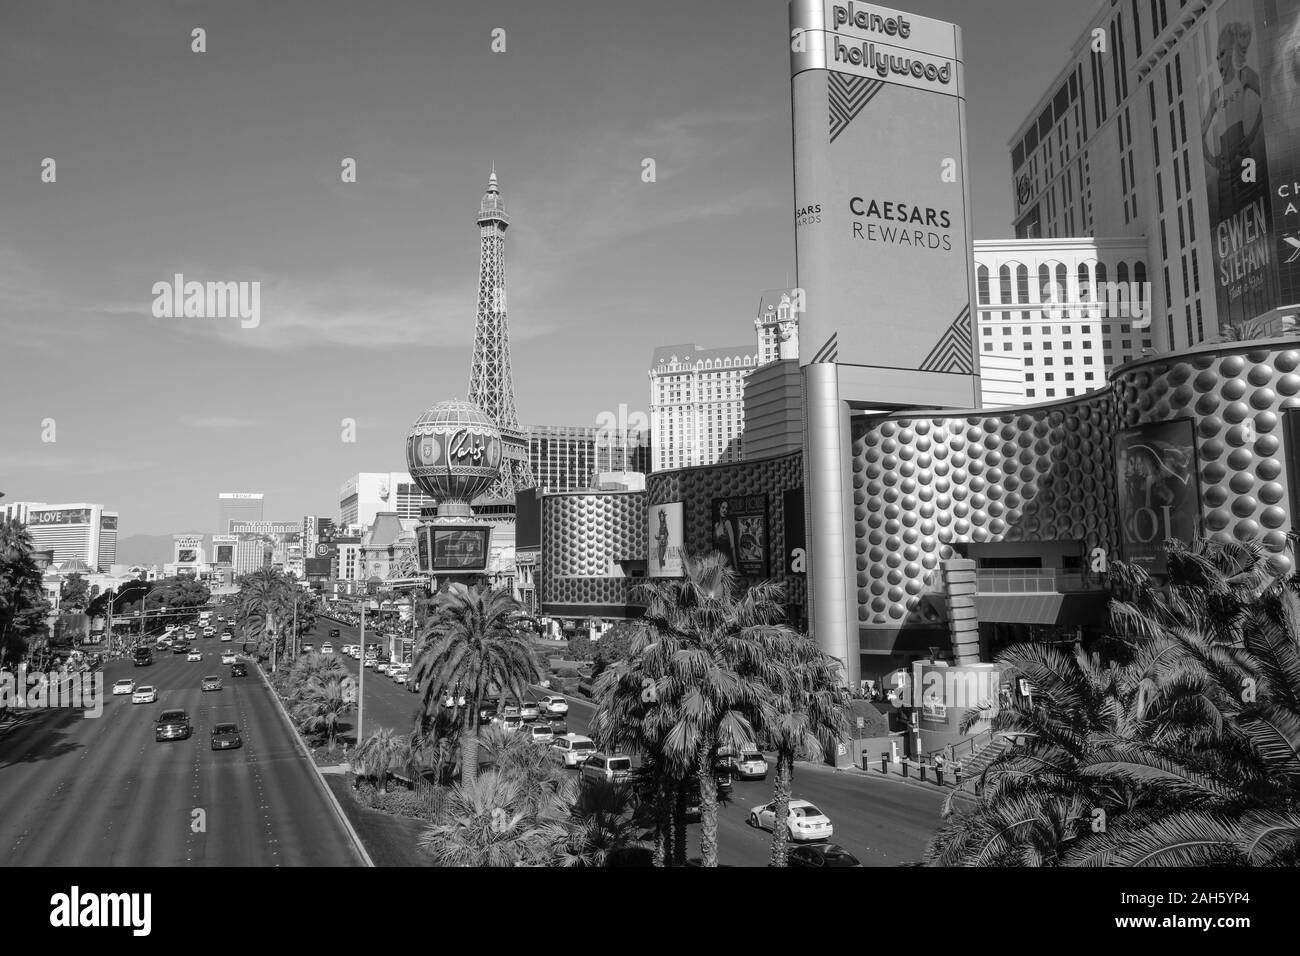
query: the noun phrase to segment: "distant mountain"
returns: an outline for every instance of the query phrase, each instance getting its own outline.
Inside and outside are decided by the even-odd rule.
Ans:
[[[173,536],[169,535],[134,535],[120,538],[117,543],[117,555],[114,563],[130,565],[134,564],[151,565],[167,563],[173,561]]]

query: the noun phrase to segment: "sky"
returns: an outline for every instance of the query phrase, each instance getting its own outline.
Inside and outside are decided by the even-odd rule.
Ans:
[[[268,521],[337,514],[339,484],[358,471],[403,471],[405,432],[427,406],[466,394],[478,282],[477,208],[494,162],[510,222],[505,257],[515,390],[521,423],[594,425],[601,411],[648,411],[650,355],[658,345],[693,341],[708,348],[750,342],[760,292],[794,280],[787,3],[783,0],[559,0],[465,4],[436,0],[114,0],[5,0],[0,12],[0,488],[9,500],[100,503],[120,513],[120,536],[215,531],[218,491],[264,492]],[[976,239],[1013,235],[1009,139],[1051,82],[1097,6],[1092,0],[910,0],[907,12],[955,22],[963,27]],[[260,282],[260,319],[155,317],[155,285],[180,273],[189,281]],[[191,51],[193,28],[206,30],[206,53]],[[340,181],[347,158],[356,161],[356,183]],[[654,158],[656,182],[642,181],[643,159]],[[54,159],[54,182],[42,181],[45,158]],[[504,52],[492,51],[494,30],[504,30]]]

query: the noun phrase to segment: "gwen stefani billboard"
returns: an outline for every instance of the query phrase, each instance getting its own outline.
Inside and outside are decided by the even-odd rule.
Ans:
[[[794,0],[791,4],[796,248],[799,286],[804,294],[800,336],[800,364],[819,362],[973,376],[977,368],[971,314],[972,260],[966,168],[965,95],[960,32],[955,25],[870,4],[824,0]]]
[[[1278,307],[1294,306],[1300,299],[1300,136],[1295,119],[1300,106],[1300,8],[1273,0],[1228,0],[1206,16],[1201,43],[1196,44],[1200,111],[1202,118],[1202,154],[1205,166],[1217,310],[1221,327],[1232,326],[1242,338],[1281,334],[1281,328],[1254,325],[1251,321]]]

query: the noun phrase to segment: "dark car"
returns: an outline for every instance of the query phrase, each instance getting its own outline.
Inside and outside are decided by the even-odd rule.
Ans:
[[[247,675],[246,664],[239,662],[232,665],[231,672],[231,677],[243,677]]]
[[[172,648],[172,654],[189,654],[189,646],[185,643],[175,643]]]
[[[153,659],[152,652],[146,648],[137,648],[134,652],[133,658],[134,666],[149,666],[153,664]]]
[[[166,710],[160,715],[157,721],[155,731],[156,742],[162,742],[168,740],[189,739],[192,734],[192,728],[188,714],[182,710]]]
[[[215,675],[209,675],[202,678],[201,689],[203,692],[212,691],[220,691],[222,688],[222,682],[220,677]]]
[[[549,725],[553,735],[557,737],[562,736],[568,733],[567,718],[561,715],[546,717],[546,721]]]
[[[329,630],[329,638],[340,638],[340,630],[337,628],[333,628]]]
[[[818,867],[822,868],[843,867],[861,867],[860,862],[850,853],[838,844],[818,843],[791,847],[788,852],[788,865],[792,867]]]
[[[497,717],[497,708],[495,704],[485,704],[479,708],[479,720],[480,724],[489,724]]]
[[[222,723],[214,726],[211,735],[211,750],[234,749],[242,747],[242,740],[237,725],[233,723]]]

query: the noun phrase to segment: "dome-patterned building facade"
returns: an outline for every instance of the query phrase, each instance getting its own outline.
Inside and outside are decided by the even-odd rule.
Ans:
[[[1107,389],[1059,402],[1015,409],[932,413],[902,412],[854,419],[852,463],[858,621],[862,648],[879,654],[917,643],[899,639],[910,629],[932,633],[923,595],[942,588],[941,565],[961,542],[1030,541],[1078,541],[1085,555],[1102,548],[1108,556],[1124,558],[1116,438],[1128,430],[1184,421],[1193,438],[1197,519],[1204,534],[1239,540],[1262,539],[1279,570],[1293,567],[1285,537],[1293,522],[1287,461],[1297,456],[1283,438],[1285,410],[1300,406],[1300,341],[1272,340],[1212,345],[1131,363],[1118,370]]]

